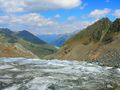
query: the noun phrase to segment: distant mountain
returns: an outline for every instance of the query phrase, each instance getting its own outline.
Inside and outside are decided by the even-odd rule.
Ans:
[[[36,36],[29,32],[25,30],[21,31],[20,30],[17,34],[16,32],[16,36],[17,36],[29,42],[37,44],[46,44],[46,42],[45,42]]]
[[[30,33],[27,31],[23,31],[17,32],[17,33],[10,30],[6,28],[1,28],[0,31],[0,57],[23,57],[32,58],[30,57],[34,58],[38,57],[42,58],[47,55],[52,54],[55,52],[56,52],[56,48],[55,48],[52,46],[48,44],[41,40],[31,33]]]
[[[52,46],[53,45],[60,47],[63,45],[64,45],[65,42],[69,39],[75,35],[75,33],[71,33],[67,34],[60,35],[52,42]]]
[[[0,32],[1,38],[3,36],[4,37],[4,41],[8,42],[9,43],[15,43],[17,41],[17,37],[14,36],[14,32],[13,32],[10,30],[6,28],[0,28]]]
[[[13,33],[10,29],[6,28],[0,28],[0,34],[5,34],[9,36],[10,35],[14,33],[14,31]]]
[[[70,38],[76,34],[78,32],[71,32],[73,33],[61,34],[57,34],[43,35],[38,35],[39,38],[50,44],[55,46],[60,47]]]
[[[55,41],[59,36],[58,34],[46,34],[44,35],[37,35],[37,37],[38,37],[49,44],[52,44],[54,40]]]
[[[65,35],[61,35],[56,38],[52,43],[54,45],[59,47],[63,45],[70,37],[70,34],[63,34]]]
[[[76,35],[68,40],[64,45],[56,54],[46,57],[47,58],[53,58],[74,60],[82,60],[93,61],[97,61],[105,65],[113,66],[117,66],[120,67],[120,19],[117,19],[113,22],[112,22],[107,18],[102,18],[93,24],[89,26],[85,29],[76,34]]]

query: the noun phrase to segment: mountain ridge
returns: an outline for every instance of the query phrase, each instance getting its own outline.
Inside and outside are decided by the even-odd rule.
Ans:
[[[37,35],[39,38],[43,40],[52,45],[59,47],[63,46],[66,41],[70,38],[74,36],[78,31],[79,30],[73,32],[71,33],[59,34],[55,34],[41,35]]]
[[[27,57],[32,58],[42,58],[47,55],[54,53],[57,50],[54,47],[48,44],[41,40],[31,33],[28,32],[28,31],[14,32],[9,29],[5,28],[1,28],[0,31],[0,57],[25,57],[29,58]],[[22,34],[20,33],[22,32]]]
[[[45,44],[47,43],[36,36],[26,30],[22,30],[24,31],[20,31],[16,33],[16,37],[17,36],[23,39],[32,43],[41,44]]]
[[[113,22],[112,22],[107,18],[102,18],[93,24],[89,26],[85,29],[84,29],[78,33],[73,37],[69,39],[55,55],[52,55],[45,58],[54,58],[68,60],[72,60],[89,61],[96,61],[101,62],[106,65],[114,66],[118,66],[120,67],[120,34],[119,29],[120,31],[120,19],[117,19]]]

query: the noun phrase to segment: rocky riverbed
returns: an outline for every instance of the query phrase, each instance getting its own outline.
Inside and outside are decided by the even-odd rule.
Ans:
[[[103,66],[103,67],[98,65],[95,63],[80,62],[74,61],[48,60],[31,59],[19,58],[0,58],[0,90],[120,90],[120,68],[115,68]]]

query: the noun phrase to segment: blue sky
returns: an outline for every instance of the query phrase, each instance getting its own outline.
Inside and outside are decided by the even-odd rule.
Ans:
[[[65,10],[63,9],[51,11],[43,12],[41,14],[47,17],[52,17],[56,14],[60,14],[62,17],[61,16],[62,21],[66,20],[69,16],[75,16],[76,18],[81,20],[82,19],[81,16],[86,15],[87,15],[92,11],[96,9],[100,9],[103,10],[104,8],[108,8],[113,10],[120,9],[120,2],[119,4],[120,1],[118,0],[109,0],[111,1],[103,0],[91,0],[93,1],[89,0],[83,0],[83,4],[82,5],[75,8],[69,10]],[[112,19],[113,19],[113,15],[109,14],[107,16],[111,18]],[[85,6],[84,5],[86,6],[82,9],[81,8],[81,7]]]
[[[89,25],[93,23],[97,20],[103,17],[107,17],[111,19],[112,21],[115,19],[120,17],[120,1],[118,0],[0,0],[0,27],[5,27],[9,28],[14,31],[27,30],[35,34],[60,34],[69,33],[73,32],[77,30],[81,30]]]

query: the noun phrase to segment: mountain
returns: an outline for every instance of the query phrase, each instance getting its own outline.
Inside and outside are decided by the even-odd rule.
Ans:
[[[1,28],[0,31],[0,57],[22,57],[37,58],[35,57],[43,58],[45,56],[53,53],[56,52],[56,49],[52,46],[48,44],[41,40],[31,33],[28,33],[30,32],[24,30],[24,31],[17,32],[17,33],[10,30],[6,28]]]
[[[17,43],[18,38],[15,36],[14,37],[14,32],[13,32],[6,28],[0,28],[0,57],[26,57],[33,58],[37,58],[37,56],[35,55],[30,51],[24,48],[21,44]]]
[[[52,45],[55,40],[59,37],[59,34],[47,34],[43,35],[37,35],[37,37],[38,37],[49,44],[51,44]],[[60,35],[61,35],[61,34],[60,33]]]
[[[76,34],[78,32],[73,32],[71,33],[61,34],[57,34],[43,35],[38,35],[39,38],[45,41],[50,44],[55,46],[60,47],[70,38]]]
[[[52,43],[54,45],[60,47],[70,38],[70,34],[63,34],[65,35],[61,35],[56,38]]]
[[[46,42],[44,42],[44,41],[40,39],[36,36],[29,32],[25,30],[21,31],[20,30],[17,34],[16,32],[16,36],[17,36],[25,40],[26,41],[37,44],[46,44]]]
[[[62,34],[57,37],[52,43],[52,45],[54,45],[60,47],[63,45],[64,45],[64,44],[67,40],[73,36],[74,36],[75,33],[70,33],[66,34]]]
[[[120,19],[117,18],[110,27],[110,31],[116,32],[120,32]]]
[[[107,18],[102,18],[93,24],[89,26],[85,29],[76,34],[76,35],[68,40],[64,45],[56,54],[46,57],[47,58],[53,58],[73,60],[78,60],[95,61],[95,62],[97,61],[103,64],[111,66],[119,66],[120,68],[120,19],[117,19],[113,22],[112,22]]]

